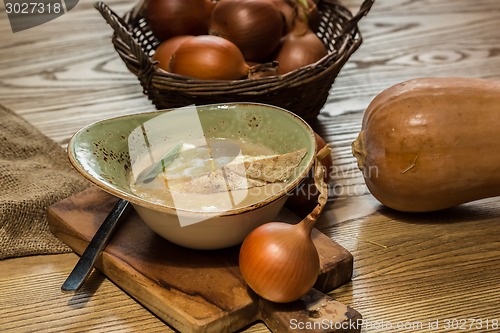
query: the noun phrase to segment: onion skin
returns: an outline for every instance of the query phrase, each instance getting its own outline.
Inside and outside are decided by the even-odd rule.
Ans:
[[[310,29],[314,32],[318,31],[320,20],[319,12],[315,3],[313,0],[307,0],[308,8],[303,8],[303,6],[299,0],[272,0],[282,14],[284,18],[285,22],[285,26],[284,35],[294,30],[295,26],[297,20],[304,21],[308,27]]]
[[[281,14],[277,7],[269,0],[220,0],[212,12],[209,25],[209,34],[219,36],[225,38],[233,42],[241,51],[247,61],[259,62],[263,60],[273,52],[277,47],[283,34],[283,19]]]
[[[210,3],[206,0],[147,0],[146,5],[146,17],[152,32],[161,42],[172,37],[183,35],[200,35],[208,33],[208,24],[210,12]]]
[[[278,70],[278,74],[282,75],[316,62],[328,54],[325,46],[312,30],[308,30],[304,35],[297,35],[292,32],[284,37],[277,56],[276,59],[279,63]]]
[[[172,56],[170,61],[169,72],[194,78],[209,80],[236,80],[246,78],[249,72],[249,67],[246,63],[239,49],[231,42],[221,37],[206,35],[196,36],[182,43],[177,50]]]
[[[307,12],[308,20],[308,25],[310,29],[314,32],[317,32],[319,28],[320,22],[320,17],[318,9],[316,3],[312,0],[307,0],[308,6],[308,14]]]
[[[248,285],[260,296],[270,301],[278,303],[285,303],[294,301],[305,295],[314,285],[320,270],[319,257],[316,249],[310,237],[311,230],[300,224],[294,225],[278,222],[270,222],[259,227],[249,234],[241,246],[239,260],[241,273]]]
[[[177,36],[169,39],[163,42],[157,47],[152,58],[158,62],[157,66],[163,70],[168,71],[171,57],[179,47],[181,44],[190,39],[194,36]]]

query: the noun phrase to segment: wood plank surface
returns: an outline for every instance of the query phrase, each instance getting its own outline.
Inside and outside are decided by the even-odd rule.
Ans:
[[[351,252],[355,258],[353,281],[329,293],[333,298],[358,310],[367,322],[362,333],[383,332],[499,332],[500,308],[500,198],[487,199],[438,213],[413,215],[398,213],[384,208],[368,193],[349,147],[359,131],[364,108],[381,90],[405,79],[429,76],[458,76],[500,79],[500,2],[496,0],[377,0],[370,13],[359,24],[365,41],[342,70],[314,127],[316,131],[332,145],[335,171],[333,180],[334,196],[317,227]],[[71,12],[39,27],[13,34],[2,6],[0,12],[0,102],[17,112],[63,146],[74,132],[85,125],[103,118],[153,109],[134,76],[128,72],[112,47],[110,40],[111,30],[89,2],[80,2]],[[0,332],[171,332],[170,328],[100,274],[93,275],[81,294],[73,295],[60,294],[59,287],[79,257],[72,254],[11,259],[0,262]],[[131,1],[111,0],[106,2],[120,14],[135,5]],[[265,325],[258,323],[245,328],[244,332],[269,332]],[[466,321],[467,329],[447,327],[453,319]],[[342,0],[354,12],[362,0]],[[374,324],[385,323],[393,326],[380,328]]]

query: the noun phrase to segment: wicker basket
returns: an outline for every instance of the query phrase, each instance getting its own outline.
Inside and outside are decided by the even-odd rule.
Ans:
[[[320,16],[320,27],[317,34],[327,47],[329,54],[315,63],[283,75],[278,75],[260,78],[229,81],[215,80],[200,80],[184,77],[157,69],[150,57],[159,43],[150,30],[143,14],[143,4],[139,3],[122,18],[115,13],[105,3],[99,2],[94,5],[114,30],[112,43],[129,70],[138,77],[145,93],[158,109],[166,109],[195,104],[199,105],[230,102],[256,102],[274,105],[290,110],[309,122],[316,118],[327,99],[331,88],[337,75],[349,58],[361,44],[362,39],[356,23],[370,10],[374,0],[365,0],[357,14],[353,16],[349,10],[334,0],[320,0],[317,4]]]

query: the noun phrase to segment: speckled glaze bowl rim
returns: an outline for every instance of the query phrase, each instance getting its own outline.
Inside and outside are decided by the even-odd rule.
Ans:
[[[185,216],[204,216],[213,215],[213,212],[208,212],[180,209],[149,201],[113,186],[94,177],[86,170],[75,155],[74,150],[76,139],[89,128],[101,123],[112,122],[121,119],[134,117],[138,115],[162,114],[176,109],[162,109],[152,111],[128,114],[104,119],[94,122],[85,126],[76,132],[70,139],[68,143],[67,153],[70,161],[74,168],[83,176],[101,189],[115,196],[126,200],[133,204],[156,211],[176,215],[181,214]],[[317,151],[317,147],[314,132],[310,125],[299,116],[294,113],[283,108],[272,105],[262,103],[242,102],[230,102],[226,103],[218,103],[212,104],[196,105],[196,108],[207,108],[249,106],[256,106],[271,109],[286,114],[291,117],[307,131],[313,144],[312,155],[307,165],[300,174],[296,176],[294,180],[277,193],[253,204],[224,211],[218,214],[219,217],[226,216],[237,215],[254,210],[272,203],[278,200],[289,193],[294,189],[302,182],[313,167]]]

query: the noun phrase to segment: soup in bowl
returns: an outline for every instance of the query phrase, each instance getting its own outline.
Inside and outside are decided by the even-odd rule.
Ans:
[[[102,189],[116,196],[129,201],[145,223],[160,236],[176,244],[193,249],[217,249],[237,245],[255,228],[274,219],[283,207],[287,197],[305,178],[313,166],[317,147],[314,133],[308,124],[291,112],[274,106],[252,103],[227,103],[199,106],[189,106],[176,109],[134,114],[103,120],[87,126],[76,133],[69,142],[68,149],[69,158],[74,167],[84,176]]]

